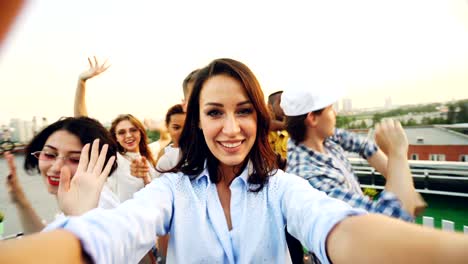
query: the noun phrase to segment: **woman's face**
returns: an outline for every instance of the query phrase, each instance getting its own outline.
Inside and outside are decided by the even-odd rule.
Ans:
[[[132,124],[129,120],[121,120],[116,126],[115,132],[117,141],[126,151],[131,152],[139,152],[139,145],[141,138],[141,134],[137,127]]]
[[[178,145],[182,129],[184,125],[186,115],[185,113],[181,113],[179,114],[174,114],[170,116],[170,120],[168,126],[168,131],[172,139],[174,146],[174,147],[178,147]]]
[[[257,127],[257,115],[253,105],[246,93],[242,84],[235,79],[226,75],[217,75],[207,80],[203,86],[200,95],[200,123],[199,125],[203,132],[205,140],[210,151],[219,161],[221,166],[230,167],[241,165],[245,160],[255,142]]]
[[[75,173],[79,162],[82,146],[80,139],[76,136],[65,130],[59,130],[50,135],[46,141],[40,154],[38,164],[40,172],[47,187],[49,193],[56,195],[57,193],[60,177],[60,172],[63,166],[67,166],[69,167],[72,177]]]

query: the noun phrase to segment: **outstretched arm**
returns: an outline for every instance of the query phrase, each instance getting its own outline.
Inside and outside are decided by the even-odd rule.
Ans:
[[[302,179],[293,175],[284,174],[277,178],[286,183],[278,186],[288,186],[284,189],[278,188],[282,192],[281,208],[286,220],[288,231],[297,238],[324,263],[465,263],[468,258],[468,236],[444,231],[439,231],[394,219],[382,215],[372,214],[366,214],[339,201],[331,198],[305,184]]]
[[[436,230],[400,221],[379,215],[361,215],[363,216],[348,217],[335,226],[329,234],[326,242],[328,255],[332,263],[465,263],[468,259],[468,236]]]
[[[75,95],[74,110],[74,117],[84,116],[88,116],[85,97],[86,85],[86,81],[100,74],[108,69],[111,65],[107,65],[107,59],[103,64],[99,64],[97,59],[94,55],[94,62],[89,57],[88,60],[90,68],[80,74],[77,86]]]
[[[57,230],[51,232],[41,233],[25,236],[21,239],[14,239],[6,241],[0,243],[0,263],[71,263],[75,264],[82,263],[89,263],[82,254],[80,242],[77,237],[70,232],[63,230]]]
[[[27,198],[20,183],[19,183],[16,170],[16,166],[14,160],[14,156],[8,152],[5,152],[4,156],[8,164],[9,170],[10,171],[6,182],[11,201],[15,204],[17,211],[24,233],[29,234],[41,231],[45,226],[42,221],[42,220],[38,215]]]

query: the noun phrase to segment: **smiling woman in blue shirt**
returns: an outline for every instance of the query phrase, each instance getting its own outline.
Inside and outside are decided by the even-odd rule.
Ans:
[[[189,101],[186,120],[180,141],[182,160],[173,170],[154,180],[131,199],[112,210],[95,209],[79,217],[68,218],[57,221],[46,227],[48,231],[38,236],[0,245],[0,261],[25,261],[34,255],[34,262],[58,262],[69,263],[87,261],[95,263],[136,263],[154,245],[155,235],[171,234],[167,259],[167,263],[289,263],[290,259],[286,244],[284,228],[286,224],[289,232],[315,253],[322,263],[348,263],[377,262],[382,263],[461,262],[468,258],[468,237],[436,231],[382,216],[367,214],[314,189],[303,179],[276,169],[274,154],[267,141],[269,118],[260,85],[248,67],[237,61],[229,59],[217,59],[201,70]],[[83,177],[79,174],[58,194],[71,199],[83,198],[75,193],[86,193],[86,201],[92,201],[95,185],[89,183],[93,177]],[[91,149],[91,157],[81,154],[80,169],[99,175],[102,167],[97,150]],[[12,254],[20,245],[22,249],[20,256]],[[48,250],[60,251],[56,254],[44,254]],[[83,151],[89,151],[89,145]]]

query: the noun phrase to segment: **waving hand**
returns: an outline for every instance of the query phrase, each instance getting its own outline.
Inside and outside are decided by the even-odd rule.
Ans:
[[[90,144],[86,144],[82,150],[78,167],[74,176],[72,178],[70,170],[66,165],[62,167],[60,178],[60,183],[58,191],[58,200],[60,208],[66,215],[80,215],[96,207],[97,207],[101,191],[108,175],[115,160],[115,156],[111,157],[107,162],[105,161],[108,148],[107,143],[103,146],[101,151],[99,153],[99,139],[95,139],[92,145],[90,158],[89,155]]]
[[[107,65],[107,60],[104,61],[104,63],[100,64],[99,63],[96,57],[97,56],[93,56],[93,59],[92,59],[88,57],[89,67],[90,65],[89,69],[81,73],[79,77],[80,79],[85,81],[98,75],[107,70],[111,65]]]

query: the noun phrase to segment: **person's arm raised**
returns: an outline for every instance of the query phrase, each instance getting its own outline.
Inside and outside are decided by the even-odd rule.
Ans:
[[[409,165],[407,158],[408,146],[408,141],[405,133],[400,123],[391,119],[387,119],[376,125],[376,142],[380,149],[385,153],[388,158],[387,165],[387,173],[385,189],[395,194],[401,201],[404,209],[409,212],[414,216],[416,206],[415,191],[413,180]]]
[[[11,201],[15,204],[20,221],[25,234],[29,234],[41,231],[45,226],[41,219],[36,212],[29,200],[28,200],[18,179],[16,168],[16,165],[14,160],[14,156],[8,152],[5,152],[4,156],[7,162],[10,171],[6,182]]]
[[[100,74],[108,69],[111,65],[107,65],[107,59],[103,64],[99,64],[97,59],[94,55],[94,61],[88,58],[89,65],[89,69],[85,71],[80,74],[77,86],[75,95],[74,108],[74,116],[77,117],[84,116],[88,116],[88,111],[87,111],[85,94],[86,90],[86,81]]]

